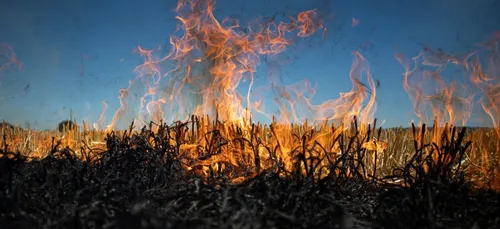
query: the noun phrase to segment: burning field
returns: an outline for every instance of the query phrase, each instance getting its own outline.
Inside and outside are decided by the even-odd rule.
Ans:
[[[54,131],[23,128],[4,122],[0,123],[0,190],[0,224],[7,228],[322,228],[498,228],[500,224],[500,156],[500,57],[498,51],[500,33],[496,33],[474,51],[460,55],[449,54],[439,49],[424,47],[418,56],[410,58],[398,52],[394,55],[404,68],[402,84],[420,121],[405,128],[381,128],[376,116],[378,82],[372,78],[366,60],[360,52],[354,52],[351,74],[352,89],[336,99],[313,105],[314,87],[307,81],[284,86],[278,76],[270,78],[266,89],[254,87],[256,69],[266,57],[280,54],[298,38],[322,35],[327,29],[323,22],[324,17],[317,9],[302,12],[285,22],[261,19],[245,27],[232,19],[217,20],[213,14],[215,2],[208,0],[179,1],[176,10],[179,29],[170,39],[170,52],[160,56],[163,50],[149,50],[139,46],[136,51],[145,59],[136,69],[137,77],[119,92],[120,106],[109,123],[104,120],[107,106],[103,103],[103,115],[94,123],[65,120]],[[488,116],[489,127],[466,128],[474,109],[478,108]],[[256,91],[271,90],[279,112],[273,114],[267,113],[263,95]],[[440,75],[449,65],[459,69],[464,79],[449,82]],[[2,69],[22,65],[9,47]],[[254,122],[256,115],[268,118],[270,123]]]

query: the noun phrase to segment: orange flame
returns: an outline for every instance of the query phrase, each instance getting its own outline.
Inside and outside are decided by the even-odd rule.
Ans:
[[[338,124],[343,123],[350,123],[356,117],[361,124],[360,129],[366,128],[369,123],[373,122],[376,109],[376,88],[375,83],[368,69],[366,59],[358,52],[354,52],[354,59],[350,74],[350,78],[352,83],[352,87],[351,91],[344,93],[340,93],[340,98],[333,100],[329,100],[319,105],[310,104],[310,100],[316,91],[310,87],[310,83],[306,81],[284,88],[277,88],[281,93],[277,101],[280,105],[280,113],[284,122],[289,124],[292,123],[303,123],[302,117],[296,112],[299,110],[309,110],[313,115],[312,119],[317,123],[325,121],[333,121]],[[366,75],[367,85],[363,82],[363,75]],[[300,104],[306,104],[305,108],[301,107]],[[308,92],[310,96],[306,96],[304,91]],[[365,101],[370,94],[368,102]]]
[[[359,19],[353,18],[352,19],[352,25],[351,23],[352,27],[356,27],[360,22]]]
[[[470,62],[472,63],[466,65],[467,69],[471,68],[470,80],[479,88],[482,93],[480,100],[481,108],[487,113],[491,119],[492,123],[498,134],[500,137],[500,70],[497,69],[500,64],[499,46],[500,38],[500,32],[496,32],[490,40],[482,44],[486,49],[489,55],[486,66],[486,69],[483,69],[483,66],[477,56]]]
[[[460,57],[456,57],[439,50],[435,51],[425,47],[419,55],[411,59],[414,61],[414,68],[410,70],[410,63],[403,54],[396,53],[395,58],[402,64],[405,69],[403,80],[403,86],[413,103],[414,111],[421,123],[425,123],[429,121],[427,114],[427,109],[430,105],[432,116],[436,121],[435,125],[438,126],[442,123],[458,124],[464,126],[471,116],[474,93],[468,91],[465,84],[460,84],[456,76],[451,82],[447,82],[441,75],[444,69],[450,64],[460,67],[475,53],[469,53]],[[460,90],[456,90],[457,85],[461,86]],[[429,88],[433,89],[433,91],[427,90]]]
[[[487,69],[483,70],[483,66],[480,61],[479,51],[471,52],[461,56],[454,56],[441,50],[433,50],[427,47],[417,56],[411,59],[414,61],[414,67],[410,70],[410,63],[403,54],[396,53],[395,58],[404,66],[405,70],[403,81],[403,86],[412,100],[415,112],[421,122],[427,122],[426,109],[429,104],[431,108],[432,116],[436,119],[437,123],[445,123],[465,125],[471,116],[475,95],[480,94],[480,103],[482,108],[490,117],[495,128],[500,127],[499,119],[500,115],[500,91],[499,72],[496,68],[500,65],[500,60],[498,52],[498,43],[500,40],[500,33],[496,33],[491,40],[481,45],[486,48],[486,50],[489,54],[487,65]],[[455,79],[450,82],[446,82],[441,74],[448,65],[453,65],[458,67],[467,76],[465,82],[461,83]],[[426,92],[425,87],[430,85],[423,85],[429,79],[436,87],[429,87],[436,90],[432,93]],[[416,81],[410,79],[418,77]]]
[[[361,133],[368,130],[368,125],[373,122],[376,109],[376,86],[368,68],[367,60],[358,52],[353,52],[354,58],[352,68],[349,74],[353,88],[348,92],[340,94],[340,98],[317,105],[312,104],[311,100],[315,93],[315,88],[306,80],[293,85],[284,86],[275,82],[277,75],[269,76],[269,88],[275,92],[279,113],[273,116],[265,112],[263,101],[253,100],[251,96],[254,89],[254,75],[262,57],[271,56],[281,53],[292,43],[293,34],[299,37],[309,36],[320,30],[326,31],[317,12],[313,10],[303,12],[289,22],[259,21],[242,28],[237,20],[227,19],[218,21],[213,14],[214,2],[210,0],[179,1],[176,10],[180,24],[178,29],[181,36],[170,36],[170,50],[167,55],[158,57],[158,51],[163,49],[150,50],[139,47],[135,50],[144,58],[144,62],[135,68],[137,77],[129,82],[129,87],[120,91],[120,107],[115,113],[107,131],[111,131],[128,111],[139,112],[136,121],[143,124],[147,121],[159,122],[189,119],[192,114],[200,118],[196,120],[198,129],[197,138],[204,138],[210,131],[206,125],[210,123],[210,117],[215,117],[214,126],[221,132],[209,137],[216,139],[223,135],[231,139],[241,135],[250,136],[254,133],[277,147],[277,156],[284,162],[287,169],[291,169],[293,157],[291,153],[294,147],[294,133],[290,130],[295,129],[305,133],[313,128],[320,128],[321,132],[307,141],[331,144],[331,140],[347,129],[355,117],[359,125],[358,129]],[[187,166],[188,170],[192,170],[201,165],[207,174],[207,165],[218,166],[213,162],[223,162],[235,165],[246,153],[229,151],[205,158]],[[252,125],[252,112],[259,112],[273,121],[271,125],[261,130]],[[138,101],[138,111],[130,110],[134,106],[128,102],[134,86],[144,90]],[[372,138],[372,143],[363,145],[367,150],[382,151],[386,148],[384,143]],[[183,145],[183,151],[191,158],[199,158],[196,145]],[[341,128],[332,128],[328,122],[347,123]],[[265,148],[259,149],[264,162],[266,157]],[[341,151],[338,145],[332,145],[334,154]],[[307,118],[312,119],[314,127],[308,127]],[[304,128],[295,126],[297,123],[304,124]],[[205,138],[197,142],[203,146]],[[273,136],[264,136],[266,131]],[[224,124],[218,124],[218,120],[223,120]],[[242,88],[245,92],[240,94]],[[164,72],[164,68],[170,69]]]
[[[500,81],[499,72],[497,68],[500,64],[500,59],[498,53],[498,44],[500,40],[500,33],[495,33],[492,39],[482,44],[485,49],[467,53],[461,56],[454,56],[439,49],[435,50],[425,47],[419,55],[413,58],[414,66],[411,70],[410,64],[403,54],[396,53],[395,57],[405,68],[403,80],[403,86],[413,103],[414,111],[422,123],[428,122],[426,109],[429,105],[435,121],[434,127],[439,127],[444,123],[454,125],[466,125],[472,113],[475,97],[479,95],[480,108],[490,117],[498,139],[500,135]],[[460,82],[455,74],[452,82],[447,82],[441,75],[445,68],[450,65],[455,66],[465,74],[464,80]],[[482,163],[484,167],[488,163],[490,151],[487,146],[478,143],[479,150],[482,151]],[[439,145],[441,144],[440,138],[444,130],[443,128],[433,128],[433,137],[431,141]],[[488,56],[485,69],[481,61],[481,55],[485,50]],[[497,144],[495,151],[500,151],[500,144]],[[435,91],[424,91],[427,87]],[[431,85],[423,84],[431,80]]]
[[[290,45],[291,41],[286,38],[287,34],[294,32],[300,37],[309,36],[319,29],[324,29],[320,19],[315,10],[306,11],[301,13],[289,23],[282,22],[276,25],[273,21],[242,29],[237,21],[225,19],[220,23],[213,15],[214,1],[191,0],[193,1],[180,1],[176,9],[179,14],[176,18],[180,21],[180,27],[185,31],[181,37],[174,36],[170,38],[171,49],[167,56],[159,58],[154,57],[154,50],[147,50],[141,47],[137,47],[137,52],[146,60],[134,70],[138,73],[137,78],[130,83],[130,87],[122,90],[120,94],[121,108],[117,111],[109,128],[113,128],[119,119],[127,109],[125,99],[133,84],[137,82],[146,88],[146,92],[140,99],[139,115],[138,120],[142,122],[149,120],[157,122],[167,116],[176,120],[185,118],[192,114],[201,116],[205,114],[214,115],[225,121],[235,121],[241,124],[248,123],[251,117],[250,113],[253,109],[259,111],[259,101],[253,103],[251,96],[256,68],[260,63],[259,56],[277,54],[285,50],[286,46]],[[242,95],[237,90],[242,82],[249,82],[246,90],[246,94]],[[173,64],[172,69],[165,73],[161,71],[161,66]]]
[[[9,44],[5,43],[0,43],[0,73],[4,71],[13,67],[13,66],[18,69],[21,69],[23,65],[21,61],[18,58],[14,50]]]

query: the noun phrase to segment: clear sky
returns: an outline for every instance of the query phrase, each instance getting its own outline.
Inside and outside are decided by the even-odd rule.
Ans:
[[[34,128],[54,128],[58,122],[69,117],[70,109],[74,112],[76,120],[97,121],[101,112],[102,100],[109,105],[106,120],[110,120],[114,112],[119,106],[119,89],[128,87],[128,81],[135,77],[133,70],[142,60],[138,54],[131,52],[138,46],[152,49],[168,43],[169,36],[175,32],[178,21],[174,19],[176,0],[105,0],[2,0],[0,4],[0,43],[9,44],[14,50],[23,65],[21,70],[9,69],[0,72],[0,118],[15,124],[24,124],[27,120]],[[391,0],[378,1],[368,0],[251,0],[246,1],[216,0],[214,15],[221,20],[226,17],[237,18],[242,25],[259,16],[271,16],[276,14],[279,19],[295,16],[302,11],[316,8],[322,15],[334,15],[324,19],[328,30],[325,37],[320,33],[308,38],[294,38],[295,42],[286,52],[280,54],[283,60],[289,60],[280,71],[285,85],[306,78],[318,86],[313,102],[318,103],[327,99],[337,98],[340,92],[345,92],[351,89],[349,74],[353,59],[352,51],[358,50],[369,62],[372,75],[381,83],[377,91],[377,118],[386,120],[384,127],[406,125],[415,118],[411,102],[402,86],[404,68],[394,58],[395,46],[409,57],[416,56],[422,49],[422,44],[451,53],[463,53],[471,50],[477,43],[490,39],[493,33],[500,30],[500,0],[425,0],[421,1]],[[480,112],[475,111],[469,125],[480,125]],[[257,72],[259,84],[265,84],[264,77],[258,77],[266,73]],[[353,18],[360,21],[353,28]]]

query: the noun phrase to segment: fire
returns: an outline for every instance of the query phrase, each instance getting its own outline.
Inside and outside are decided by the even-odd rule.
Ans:
[[[210,1],[181,1],[175,10],[180,14],[176,18],[180,23],[180,28],[183,32],[182,36],[174,36],[170,38],[171,50],[166,56],[158,58],[153,50],[147,50],[139,46],[136,50],[146,61],[135,69],[139,76],[129,84],[140,84],[147,89],[140,99],[139,115],[137,119],[141,124],[150,120],[157,122],[167,117],[177,120],[184,120],[192,114],[202,116],[206,114],[226,122],[236,122],[243,125],[248,125],[253,111],[261,112],[260,101],[253,101],[251,96],[254,85],[254,74],[260,63],[261,56],[275,55],[283,52],[292,41],[288,38],[292,32],[299,37],[311,36],[315,31],[324,28],[318,15],[315,10],[306,11],[301,13],[289,22],[282,22],[278,24],[270,21],[242,28],[238,21],[226,19],[219,21],[213,16],[214,2]],[[132,88],[130,87],[121,92],[122,109],[116,113],[109,129],[112,129],[124,111],[126,94]],[[245,94],[240,94],[239,90],[241,82],[249,82]],[[166,64],[171,67],[166,73],[161,70]],[[284,118],[289,114],[283,114]]]
[[[340,94],[340,98],[315,105],[310,102],[316,91],[307,80],[294,85],[284,86],[272,80],[274,76],[270,77],[270,87],[277,95],[275,100],[279,108],[279,114],[271,115],[264,110],[262,100],[254,100],[251,93],[254,89],[255,73],[263,57],[276,55],[284,51],[292,42],[293,36],[302,37],[310,36],[321,30],[326,31],[321,18],[315,9],[302,12],[288,22],[258,21],[245,27],[240,26],[238,21],[230,19],[217,20],[213,14],[215,5],[213,1],[192,0],[179,2],[176,8],[179,25],[177,33],[182,35],[170,37],[170,52],[164,56],[158,56],[159,49],[151,50],[139,46],[135,51],[144,58],[144,63],[136,67],[137,77],[129,83],[129,87],[121,90],[119,96],[121,107],[116,111],[113,119],[108,127],[108,131],[112,130],[129,109],[130,92],[135,86],[146,89],[139,99],[138,117],[134,121],[141,123],[180,120],[189,120],[203,126],[195,135],[197,139],[193,144],[200,144],[205,147],[214,146],[221,139],[226,139],[223,145],[230,144],[240,136],[248,137],[254,134],[278,147],[277,155],[272,156],[265,153],[265,147],[261,146],[255,150],[261,159],[258,166],[262,168],[266,167],[265,161],[277,156],[283,161],[288,168],[292,167],[295,132],[306,133],[319,126],[322,131],[306,141],[310,143],[317,141],[326,144],[331,144],[333,139],[348,128],[331,128],[327,123],[351,123],[355,117],[360,124],[359,131],[364,132],[373,120],[376,107],[376,88],[365,59],[359,52],[353,52],[354,59],[350,78],[352,82],[352,91]],[[224,162],[234,166],[247,155],[256,152],[236,151],[220,149],[223,153],[202,157],[194,145],[187,145],[182,148],[188,152],[185,157],[202,159],[188,167],[203,166],[206,174],[207,167],[217,162]],[[272,125],[260,129],[252,125],[252,112],[261,113],[273,120]],[[218,131],[213,133],[205,127],[211,123],[209,117],[215,119],[214,126]],[[313,120],[313,126],[309,127],[306,118]],[[190,118],[192,114],[202,119],[196,120]],[[340,152],[339,146],[335,145],[333,151]],[[300,128],[294,124],[306,124],[304,128]],[[263,136],[265,132],[273,136]],[[208,133],[212,137],[204,139]]]
[[[490,41],[481,45],[489,52],[489,58],[487,61],[487,65],[485,70],[483,70],[483,66],[477,56],[473,60],[471,64],[467,64],[466,67],[471,69],[470,80],[479,88],[482,93],[480,100],[481,108],[490,116],[493,125],[500,136],[500,70],[497,69],[500,64],[499,46],[500,36],[500,32],[496,32]]]
[[[395,57],[406,69],[403,79],[403,85],[414,105],[414,111],[422,122],[428,122],[426,111],[427,105],[430,105],[432,116],[436,118],[436,125],[442,123],[446,123],[465,126],[470,118],[473,109],[474,99],[479,95],[481,107],[491,118],[494,127],[499,128],[498,117],[500,113],[498,108],[500,101],[499,92],[500,85],[497,67],[500,64],[498,54],[498,42],[500,37],[497,32],[489,43],[482,44],[487,49],[482,51],[488,52],[487,69],[483,70],[479,54],[477,51],[458,56],[451,55],[439,49],[435,51],[425,46],[420,54],[413,58],[414,64],[413,69],[410,69],[410,64],[403,54],[396,53]],[[449,65],[453,65],[463,72],[463,79],[460,83],[459,73],[454,75],[454,79],[450,82],[446,82],[441,74]],[[434,84],[434,88],[424,84],[427,80]],[[435,90],[431,93],[424,91],[426,87]],[[411,81],[413,77],[419,77],[417,80]]]
[[[9,44],[5,43],[0,43],[0,73],[6,70],[14,67],[18,69],[21,69],[23,65],[21,61],[18,58],[14,50]]]
[[[498,43],[500,39],[500,33],[496,33],[489,41],[481,44],[482,49],[460,55],[454,55],[447,53],[440,49],[434,50],[425,46],[420,54],[413,58],[414,68],[410,68],[410,61],[402,54],[396,53],[395,58],[402,64],[406,71],[403,75],[403,86],[413,103],[415,113],[422,123],[429,123],[427,108],[430,108],[430,113],[434,119],[434,125],[431,142],[441,147],[441,135],[446,131],[450,131],[454,125],[465,126],[471,117],[475,102],[479,97],[479,107],[490,117],[492,126],[496,132],[496,139],[500,138],[500,89],[499,72],[497,68],[500,64],[500,59],[498,53]],[[482,155],[481,163],[484,174],[488,173],[485,169],[490,161],[490,155],[500,152],[500,144],[496,143],[493,150],[484,143],[476,142],[476,146]],[[450,66],[459,69],[462,74],[454,74],[452,80],[445,80],[441,73]],[[482,58],[484,53],[489,57],[485,62]],[[448,134],[448,139],[452,138]],[[442,128],[443,124],[447,124]]]
[[[268,75],[269,84],[261,87],[274,92],[278,113],[273,115],[265,109],[263,99],[258,96],[255,74],[262,63],[286,50],[297,39],[326,31],[321,15],[317,10],[304,11],[284,22],[259,20],[244,27],[235,19],[217,19],[214,15],[215,2],[211,0],[189,0],[179,2],[176,8],[178,28],[169,39],[169,46],[150,49],[138,46],[134,51],[143,58],[144,62],[135,68],[136,77],[129,81],[128,87],[119,91],[120,108],[116,110],[108,126],[104,118],[108,108],[107,102],[103,102],[100,118],[93,126],[95,130],[115,131],[120,122],[128,124],[132,119],[138,127],[154,122],[153,129],[163,122],[170,123],[179,119],[174,125],[189,125],[188,130],[171,133],[182,137],[190,143],[180,146],[179,157],[189,171],[200,171],[205,176],[213,170],[237,167],[243,162],[248,168],[247,174],[252,175],[279,163],[290,172],[299,160],[335,159],[346,147],[335,140],[347,133],[360,144],[360,148],[372,155],[373,163],[377,163],[376,155],[384,153],[388,147],[388,142],[370,133],[376,132],[377,86],[370,72],[368,62],[359,51],[352,52],[353,60],[349,76],[352,86],[350,91],[340,93],[338,98],[314,105],[311,101],[316,92],[315,85],[306,80],[290,85],[282,85],[278,75]],[[500,33],[496,33],[490,41],[480,44],[483,49],[458,55],[424,46],[418,55],[410,59],[398,52],[394,55],[404,68],[402,84],[412,102],[414,111],[420,124],[435,121],[431,141],[440,147],[442,134],[455,125],[467,125],[475,107],[475,101],[479,99],[480,108],[490,117],[497,134],[500,138],[500,85],[498,67],[500,63],[498,48]],[[0,67],[0,71],[13,65],[21,68],[21,64],[10,46],[0,46],[7,62]],[[254,124],[252,115],[258,113],[270,119],[271,125]],[[455,68],[459,70],[450,77],[445,77],[445,70]],[[322,169],[320,163],[315,171],[304,169],[305,173],[321,173]],[[308,158],[299,158],[299,152],[311,152]],[[483,52],[489,53],[489,59],[485,61],[480,58]],[[352,27],[359,25],[359,19],[352,18]],[[489,153],[483,148],[485,159]],[[164,136],[172,142],[172,136]],[[500,143],[495,150],[500,151]],[[365,43],[362,50],[369,46]]]
[[[352,17],[352,22],[351,26],[354,27],[355,27],[360,23],[359,19],[353,18]]]
[[[412,58],[414,65],[413,69],[410,69],[410,64],[403,54],[396,53],[395,57],[404,67],[406,71],[403,78],[403,86],[413,103],[415,112],[422,124],[430,121],[427,115],[427,108],[431,108],[432,118],[436,117],[437,125],[444,123],[456,124],[464,126],[467,122],[471,115],[474,93],[468,92],[467,88],[464,84],[456,91],[458,82],[455,77],[455,79],[448,83],[441,75],[442,71],[450,64],[460,67],[473,54],[468,54],[458,58],[439,50],[435,51],[425,47],[420,54]],[[419,77],[415,80],[410,79]]]

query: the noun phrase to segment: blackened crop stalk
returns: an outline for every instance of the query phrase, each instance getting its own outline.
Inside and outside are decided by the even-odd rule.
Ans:
[[[3,139],[3,153],[4,153],[8,152],[8,148],[9,144],[7,142],[7,136],[5,132],[2,137]]]
[[[163,163],[169,173],[173,171],[175,165],[180,166],[180,162],[179,158],[180,154],[180,148],[183,143],[185,134],[188,130],[188,122],[183,123],[179,122],[175,123],[171,126],[168,125],[162,121],[158,129],[156,141],[156,147],[159,147],[158,152],[159,153],[158,157]],[[175,143],[175,145],[170,144],[172,139]],[[173,137],[172,133],[173,131]]]
[[[372,137],[372,131],[373,133],[376,129],[377,119],[374,119],[373,126],[373,128],[372,128],[370,123],[368,126],[368,130],[366,136],[367,134],[366,142],[370,142],[372,139],[373,138],[375,138],[375,135]],[[375,182],[377,169],[378,150],[379,149],[375,149],[374,158],[373,171],[371,175],[368,175],[372,177],[372,182]],[[380,139],[381,135],[382,128],[380,126],[377,133],[376,139]],[[377,145],[374,146],[377,148]]]
[[[354,117],[349,130],[350,134],[346,137],[346,132],[342,131],[340,135],[339,144],[341,152],[341,155],[338,162],[342,164],[338,177],[340,182],[344,182],[351,178],[360,179],[364,179],[362,173],[360,173],[359,169],[364,167],[362,150],[362,143],[359,139],[359,133],[358,126],[356,117]],[[346,145],[346,138],[349,139]]]
[[[465,141],[466,128],[462,128],[461,131],[457,132],[457,127],[450,127],[446,124],[443,132],[437,131],[435,125],[432,133],[436,134],[440,133],[440,142],[435,142],[425,143],[424,140],[427,133],[427,129],[425,123],[419,131],[412,123],[413,143],[415,152],[401,169],[395,168],[391,177],[403,178],[404,184],[402,188],[390,188],[393,190],[400,189],[405,201],[401,202],[401,209],[407,209],[405,214],[409,215],[414,214],[414,218],[410,219],[409,223],[415,227],[437,228],[438,222],[438,215],[447,210],[442,208],[448,204],[456,198],[460,199],[461,204],[456,205],[454,211],[458,211],[462,213],[459,217],[462,223],[467,220],[466,215],[467,215],[468,183],[464,178],[464,170],[461,163],[463,156],[472,143],[469,141]],[[382,197],[381,203],[383,204],[386,198],[391,197]],[[434,135],[434,140],[438,137]]]
[[[236,132],[239,133],[237,137],[235,137],[232,141],[236,143],[239,143],[241,152],[242,150],[243,152],[246,148],[245,142],[251,150],[251,151],[253,155],[253,161],[255,168],[255,174],[259,174],[261,171],[259,148],[262,144],[262,143],[259,137],[255,137],[256,133],[255,126],[255,124],[252,124],[252,126],[250,134],[250,139],[247,138],[243,136],[241,132],[241,128],[237,127],[238,131]],[[248,166],[250,165],[245,165]]]
[[[17,198],[17,190],[14,185],[14,175],[22,175],[19,169],[28,159],[27,157],[22,155],[21,153],[3,152],[0,151],[0,154],[3,154],[0,160],[0,187],[4,198],[9,196],[14,198],[15,201]],[[7,179],[5,183],[5,175]]]
[[[411,158],[406,164],[404,168],[404,177],[405,185],[410,187],[419,183],[428,178],[438,181],[450,181],[460,176],[463,171],[461,164],[463,156],[471,144],[471,140],[464,143],[465,138],[466,128],[463,128],[457,135],[456,127],[452,127],[451,136],[447,126],[441,136],[441,147],[435,142],[424,144],[424,137],[426,133],[425,125],[423,125],[421,130],[420,139],[417,141],[416,128],[413,124],[412,126],[414,137],[414,142],[415,152]],[[433,157],[433,155],[437,155],[437,157]]]
[[[294,174],[299,177],[296,178],[302,177],[302,168],[301,164],[303,165],[303,169],[305,172],[305,178],[311,181],[315,179],[316,174],[319,178],[321,175],[321,164],[326,156],[320,157],[314,154],[314,152],[319,152],[314,148],[320,144],[315,140],[310,147],[309,145],[314,133],[314,130],[309,130],[300,137],[296,134],[293,134],[295,141],[299,141],[300,145],[295,148],[291,152],[295,159],[295,170]],[[327,155],[323,147],[322,149],[323,155]]]
[[[366,167],[363,161],[366,154],[366,150],[367,149],[363,148],[363,143],[368,142],[369,140],[369,131],[367,135],[362,135],[359,129],[358,123],[358,119],[355,115],[351,124],[351,129],[355,132],[354,136],[350,137],[354,140],[355,145],[354,152],[354,154],[352,158],[353,175],[356,175],[356,178],[363,180],[366,176]]]
[[[222,152],[222,147],[228,144],[228,141],[221,135],[219,130],[214,130],[207,132],[204,137],[204,139],[206,143],[204,147],[199,146],[198,148],[201,155],[197,158],[203,160],[205,160],[215,155],[221,154]]]

